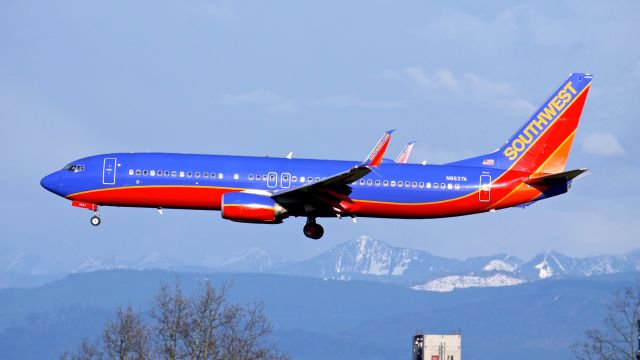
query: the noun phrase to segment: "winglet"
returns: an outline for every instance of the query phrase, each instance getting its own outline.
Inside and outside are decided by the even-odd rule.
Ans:
[[[389,143],[391,136],[395,129],[386,132],[379,141],[365,160],[362,165],[367,166],[378,166],[382,161],[385,152]]]
[[[402,164],[407,163],[408,160],[411,154],[415,141],[410,141],[412,142],[407,143],[402,151],[395,160],[396,163]]]

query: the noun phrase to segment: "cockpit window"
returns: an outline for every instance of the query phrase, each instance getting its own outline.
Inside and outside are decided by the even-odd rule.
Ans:
[[[80,172],[84,170],[84,165],[73,164],[69,164],[62,169],[65,170],[72,172]]]

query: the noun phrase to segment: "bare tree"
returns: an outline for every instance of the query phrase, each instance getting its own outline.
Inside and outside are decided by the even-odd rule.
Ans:
[[[78,348],[76,352],[72,353],[65,352],[60,358],[60,360],[103,360],[103,355],[101,351],[99,351],[98,346],[93,343],[89,342],[88,338],[84,338],[82,342]]]
[[[200,289],[191,297],[184,296],[179,282],[172,288],[163,283],[149,312],[152,323],[146,326],[142,318],[129,307],[117,310],[115,319],[107,323],[103,332],[101,353],[98,345],[92,344],[85,339],[76,353],[72,354],[65,353],[59,358],[65,360],[99,360],[105,359],[130,360],[147,359],[192,360],[284,360],[289,358],[278,353],[274,346],[265,341],[266,336],[270,334],[272,328],[263,311],[263,307],[259,302],[243,306],[227,303],[228,284],[216,288],[208,281],[202,283]]]
[[[143,322],[140,315],[133,311],[130,305],[126,309],[118,308],[115,319],[108,322],[103,332],[103,346],[105,355],[107,359],[122,360],[132,360],[145,359],[149,358],[148,346],[149,340],[149,336],[147,327]]]
[[[626,287],[621,290],[614,292],[614,300],[607,307],[608,312],[602,326],[598,328],[592,328],[585,332],[586,340],[574,346],[574,354],[577,359],[582,360],[635,360],[637,353],[638,330],[637,323],[640,319],[640,278],[634,287]]]
[[[158,357],[163,359],[174,360],[186,358],[186,352],[184,344],[182,341],[183,334],[188,330],[187,318],[189,317],[189,306],[190,300],[182,295],[181,284],[177,281],[173,292],[167,284],[162,284],[160,289],[155,298],[153,306],[150,311],[150,315],[155,321],[153,328],[153,335],[154,349]]]
[[[262,339],[272,331],[272,327],[263,313],[263,306],[259,303],[250,304],[245,307],[236,306],[229,310],[229,324],[224,329],[221,338],[223,350],[223,354],[219,359],[230,360],[278,359],[286,359],[286,357],[279,354],[271,347],[263,343]]]
[[[228,285],[223,285],[217,291],[210,282],[205,282],[198,293],[194,295],[189,305],[188,327],[182,333],[182,337],[186,346],[190,359],[196,360],[215,359],[219,359],[222,350],[220,346],[220,336],[221,330],[228,326],[232,321],[232,315],[230,311],[231,306],[226,303]]]

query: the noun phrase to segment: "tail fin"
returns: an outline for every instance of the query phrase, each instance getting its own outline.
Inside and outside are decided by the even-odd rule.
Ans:
[[[511,169],[536,173],[557,173],[563,171],[570,151],[573,140],[592,79],[592,75],[583,73],[573,73],[533,114],[503,146],[494,152],[486,155],[456,162],[451,164],[467,166],[491,166],[506,169]]]

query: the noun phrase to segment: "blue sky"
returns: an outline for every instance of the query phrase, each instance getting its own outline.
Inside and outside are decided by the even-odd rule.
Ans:
[[[640,109],[640,46],[640,3],[632,0],[613,3],[574,1],[543,1],[523,6],[506,1],[488,4],[465,1],[454,3],[395,1],[302,3],[298,2],[130,1],[1,2],[0,7],[0,159],[4,167],[0,180],[3,201],[0,210],[0,251],[5,259],[24,253],[53,268],[80,262],[88,257],[133,259],[151,252],[165,252],[187,263],[214,264],[254,246],[297,259],[312,256],[340,242],[365,234],[397,245],[414,247],[445,256],[462,257],[507,252],[526,258],[551,248],[576,256],[623,252],[639,248],[638,194]],[[97,229],[89,225],[90,212],[75,208],[39,187],[40,178],[72,160],[97,153],[124,151],[154,151],[283,156],[292,150],[297,157],[344,159],[362,159],[385,129],[398,128],[389,150],[394,156],[408,140],[417,140],[412,161],[444,162],[497,149],[539,103],[573,71],[593,72],[594,78],[568,167],[590,167],[591,175],[575,182],[571,193],[526,208],[452,219],[416,220],[361,219],[356,225],[347,220],[326,219],[326,236],[316,243],[301,236],[302,219],[291,219],[278,226],[244,225],[223,221],[217,212],[167,210],[162,217],[153,209],[103,208],[103,224]]]

